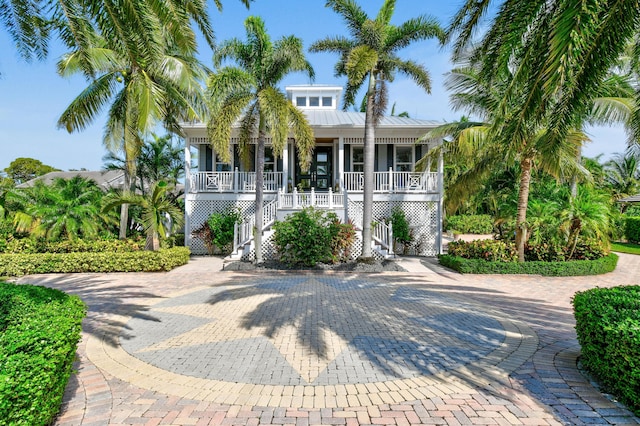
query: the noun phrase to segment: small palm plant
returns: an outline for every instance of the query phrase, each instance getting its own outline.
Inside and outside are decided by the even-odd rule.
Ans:
[[[174,228],[181,226],[183,222],[183,212],[174,204],[173,200],[169,195],[171,187],[164,181],[159,181],[153,185],[148,194],[144,195],[135,194],[128,192],[123,192],[111,193],[105,197],[102,212],[109,211],[116,207],[126,204],[135,205],[141,207],[142,211],[142,224],[146,234],[146,244],[145,249],[156,251],[160,248],[160,236],[165,236]]]

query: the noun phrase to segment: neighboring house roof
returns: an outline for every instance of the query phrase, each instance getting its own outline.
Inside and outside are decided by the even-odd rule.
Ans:
[[[627,197],[617,200],[617,202],[637,203],[640,203],[640,194],[638,194],[631,196]]]
[[[124,173],[119,170],[110,170],[108,171],[79,171],[57,172],[51,172],[35,178],[21,184],[17,185],[17,188],[24,188],[33,187],[36,182],[40,181],[47,185],[51,184],[56,178],[69,179],[78,176],[92,180],[98,185],[108,189],[111,188],[122,188],[124,184]]]

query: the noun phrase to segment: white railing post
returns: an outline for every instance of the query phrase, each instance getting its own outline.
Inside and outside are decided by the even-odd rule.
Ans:
[[[394,181],[393,170],[390,166],[389,171],[389,191],[390,193],[393,192],[394,186]]]
[[[239,244],[239,234],[238,223],[236,222],[234,222],[234,228],[233,247],[233,253],[237,253],[237,251]]]
[[[297,209],[298,207],[298,194],[297,189],[295,186],[293,189],[293,209]]]
[[[348,193],[346,188],[345,186],[343,193],[344,221],[344,223],[348,223],[349,219],[348,210]]]
[[[311,189],[311,206],[315,206],[316,202],[315,197],[315,191],[313,187]]]
[[[388,238],[387,236],[388,242],[388,250],[391,254],[395,254],[394,251],[394,247],[393,232],[392,223],[390,220],[388,227]]]
[[[333,192],[331,188],[329,188],[329,199],[328,201],[329,205],[329,209],[333,209]]]
[[[234,189],[234,193],[238,193],[239,183],[239,174],[238,167],[235,167],[234,172],[234,181],[233,185]]]

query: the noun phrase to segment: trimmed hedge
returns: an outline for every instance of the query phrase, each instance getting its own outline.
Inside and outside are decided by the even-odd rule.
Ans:
[[[113,253],[53,253],[31,254],[0,254],[0,276],[19,276],[28,274],[51,273],[103,272],[145,272],[168,271],[176,267],[188,263],[191,251],[186,247],[175,247],[168,249],[162,249],[158,251],[144,251]]]
[[[446,229],[458,231],[458,232],[468,234],[489,234],[493,232],[494,227],[493,218],[489,215],[459,215],[455,216],[449,216],[446,220]]]
[[[445,254],[439,256],[439,261],[442,265],[450,268],[462,273],[479,274],[530,274],[548,276],[570,276],[593,275],[603,274],[613,271],[617,265],[618,255],[612,253],[597,260],[579,260],[560,262],[546,262],[542,261],[514,262],[488,261],[480,259],[469,259]]]
[[[625,235],[626,239],[630,242],[636,243],[640,243],[640,217],[627,217],[624,219],[625,225]]]
[[[28,285],[16,285],[0,282],[0,425],[16,425],[37,426],[50,424],[59,411],[65,388],[70,376],[81,331],[81,323],[86,313],[85,304],[76,296],[68,295],[58,290]]]
[[[105,252],[131,252],[144,250],[145,244],[145,239],[136,240],[132,239],[122,240],[85,240],[81,239],[58,241],[48,241],[41,239],[24,238],[18,239],[0,240],[0,252],[18,254],[53,253],[92,252],[92,253]]]
[[[640,285],[609,288],[598,288],[576,293],[573,301],[577,335],[581,348],[581,362],[586,369],[591,372],[603,387],[631,409],[636,414],[640,414]]]

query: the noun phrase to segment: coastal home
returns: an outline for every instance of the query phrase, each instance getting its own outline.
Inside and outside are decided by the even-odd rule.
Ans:
[[[263,246],[265,260],[276,254],[270,240],[272,223],[289,213],[308,205],[335,211],[342,220],[352,219],[357,228],[361,229],[363,196],[363,171],[364,113],[343,111],[338,108],[342,90],[340,86],[316,85],[286,86],[287,97],[299,108],[304,111],[313,130],[316,142],[310,170],[303,172],[297,164],[297,157],[292,138],[288,143],[281,158],[275,158],[269,146],[270,140],[266,140],[264,187],[264,217],[265,231]],[[413,241],[408,253],[432,257],[441,252],[442,182],[442,158],[424,172],[416,171],[415,162],[441,141],[416,142],[424,133],[442,123],[395,116],[384,116],[377,127],[375,144],[374,233],[375,237],[374,254],[383,258],[391,255],[393,249],[385,222],[394,207],[399,206],[405,213],[413,234]],[[247,164],[239,159],[236,148],[231,163],[223,163],[210,145],[205,123],[191,122],[182,125],[186,143],[185,152],[186,174],[185,181],[186,243],[196,255],[207,253],[204,243],[190,235],[214,212],[239,208],[243,217],[243,224],[237,227],[234,247],[238,258],[253,259],[251,230],[255,208],[255,158]],[[361,253],[362,243],[361,237],[352,253],[357,256]],[[232,133],[231,146],[238,144],[238,138]]]

